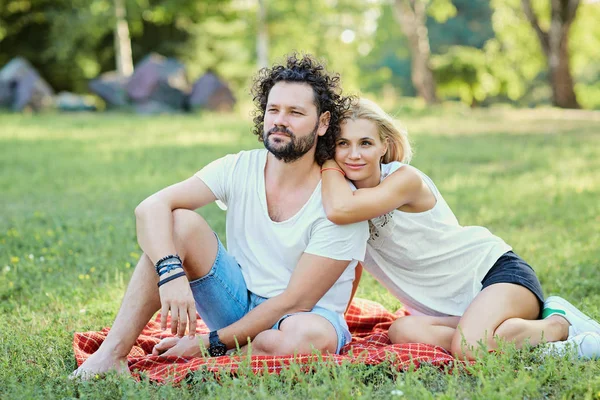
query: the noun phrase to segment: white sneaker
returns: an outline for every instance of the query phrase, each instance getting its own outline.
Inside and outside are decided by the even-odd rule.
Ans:
[[[551,316],[558,315],[566,319],[570,324],[568,340],[576,336],[585,332],[594,332],[600,335],[600,324],[596,321],[579,310],[565,299],[558,296],[550,296],[545,300],[542,316],[543,320]]]
[[[553,355],[557,356],[572,355],[584,359],[600,359],[600,334],[593,332],[586,332],[575,336],[565,341],[547,343],[544,347],[542,351],[545,355]]]

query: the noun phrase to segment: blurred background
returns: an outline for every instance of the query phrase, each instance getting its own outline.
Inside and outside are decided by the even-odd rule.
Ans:
[[[372,97],[388,109],[405,103],[420,106],[443,102],[461,102],[470,107],[485,107],[501,103],[523,108],[550,105],[563,108],[600,109],[600,1],[592,0],[165,0],[0,0],[0,107],[17,111],[58,107],[61,111],[123,109],[147,114],[207,109],[224,111],[249,109],[251,100],[248,89],[256,69],[270,65],[292,51],[308,52],[326,61],[329,69],[341,73],[344,91]]]

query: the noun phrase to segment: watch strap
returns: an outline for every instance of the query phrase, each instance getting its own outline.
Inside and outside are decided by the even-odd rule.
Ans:
[[[210,332],[209,337],[209,342],[208,353],[212,356],[221,356],[226,354],[227,348],[225,344],[221,342],[220,338],[219,338],[217,330]]]

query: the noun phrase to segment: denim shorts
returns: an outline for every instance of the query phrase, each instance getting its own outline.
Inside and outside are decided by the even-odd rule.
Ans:
[[[268,299],[257,295],[248,290],[240,267],[234,257],[227,253],[217,236],[218,245],[217,256],[211,269],[207,275],[190,282],[190,286],[196,303],[196,308],[200,316],[211,331],[220,329],[230,325],[242,318],[251,310]],[[336,354],[347,343],[351,342],[351,335],[343,317],[335,312],[316,306],[309,313],[320,315],[333,325],[337,334],[337,345]],[[278,329],[284,319],[295,314],[288,314],[282,316],[271,329]]]
[[[482,290],[490,285],[498,283],[510,283],[522,286],[530,290],[537,297],[540,307],[540,315],[543,308],[544,301],[544,297],[541,285],[532,267],[527,263],[523,259],[513,252],[509,251],[500,257],[482,280]]]

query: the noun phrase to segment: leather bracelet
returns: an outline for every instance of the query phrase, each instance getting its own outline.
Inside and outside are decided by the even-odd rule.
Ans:
[[[178,273],[168,277],[163,280],[159,281],[157,285],[159,287],[173,280],[186,275],[184,271]]]

